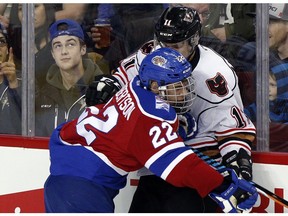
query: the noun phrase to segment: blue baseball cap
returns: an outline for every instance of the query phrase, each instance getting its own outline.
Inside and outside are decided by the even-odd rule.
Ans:
[[[49,28],[50,37],[51,41],[55,38],[59,36],[66,35],[76,36],[77,37],[84,41],[84,33],[82,28],[80,25],[80,24],[73,20],[69,19],[60,19],[62,20],[58,20],[52,24]],[[64,26],[61,25],[64,24]],[[65,25],[66,23],[66,27]]]

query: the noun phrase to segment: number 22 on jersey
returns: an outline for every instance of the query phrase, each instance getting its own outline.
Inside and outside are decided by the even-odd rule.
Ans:
[[[119,116],[117,109],[113,106],[106,107],[103,113],[104,118],[105,117],[105,121],[99,118],[97,118],[97,114],[99,114],[99,110],[96,106],[91,106],[84,111],[79,118],[76,127],[77,133],[85,139],[87,144],[90,145],[97,137],[96,132],[88,129],[87,125],[89,125],[97,130],[102,132],[107,133],[115,127],[116,127]],[[173,132],[173,128],[169,123],[164,121],[161,126],[154,126],[150,129],[149,134],[152,138],[152,143],[155,148],[157,148],[162,145],[177,138],[178,136],[176,132]],[[163,131],[165,131],[164,137],[160,137]],[[94,115],[89,116],[89,111]]]

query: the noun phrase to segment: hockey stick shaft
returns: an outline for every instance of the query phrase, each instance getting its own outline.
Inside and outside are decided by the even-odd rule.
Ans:
[[[252,181],[251,182],[252,186],[253,185],[257,188],[258,192],[259,192],[273,200],[279,204],[287,208],[288,208],[288,201],[275,194],[267,189]]]
[[[273,200],[279,204],[287,208],[288,208],[288,201],[279,196],[265,188],[256,183],[252,181],[250,181],[251,184],[257,188],[258,192],[259,192],[264,195]],[[218,171],[220,172],[226,168],[226,167],[215,160],[207,156],[195,149],[193,149],[194,153],[196,153],[198,157],[205,161],[208,164],[213,167]]]

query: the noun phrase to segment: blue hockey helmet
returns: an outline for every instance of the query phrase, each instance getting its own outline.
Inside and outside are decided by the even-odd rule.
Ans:
[[[142,62],[140,66],[139,73],[140,81],[147,89],[151,89],[151,84],[153,81],[158,83],[158,93],[161,98],[166,101],[175,108],[176,112],[180,114],[188,111],[195,97],[195,85],[194,80],[191,75],[192,75],[192,67],[191,65],[182,54],[175,50],[170,48],[163,47],[156,50],[145,57]]]
[[[139,73],[140,79],[143,85],[150,88],[150,84],[152,80],[157,82],[159,86],[161,86],[180,81],[190,76],[192,72],[192,68],[190,63],[186,60],[184,56],[177,51],[170,48],[163,47],[156,50],[145,57],[142,62],[140,66]]]

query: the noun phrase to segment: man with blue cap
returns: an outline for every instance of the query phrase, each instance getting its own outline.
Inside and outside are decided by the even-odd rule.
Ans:
[[[59,124],[73,119],[79,115],[82,112],[86,105],[84,98],[87,86],[94,80],[95,75],[99,75],[103,74],[100,68],[89,59],[84,58],[86,51],[86,45],[84,39],[84,33],[80,25],[76,21],[69,19],[63,19],[55,22],[50,26],[49,30],[51,42],[51,52],[56,64],[51,65],[47,73],[45,86],[39,86],[39,92],[36,96],[36,135],[41,136],[50,136],[54,128],[56,128]]]

